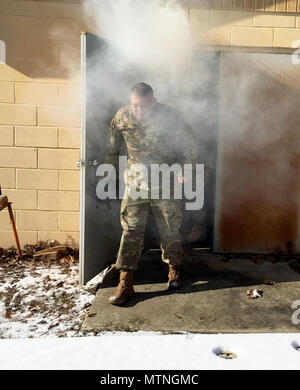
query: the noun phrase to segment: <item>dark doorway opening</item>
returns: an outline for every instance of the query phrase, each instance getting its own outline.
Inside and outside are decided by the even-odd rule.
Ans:
[[[150,81],[142,69],[121,61],[119,53],[100,37],[89,33],[82,33],[82,86],[83,94],[81,166],[81,235],[80,240],[81,282],[85,283],[115,261],[119,245],[121,233],[121,228],[119,220],[120,199],[112,200],[109,205],[97,200],[95,191],[97,183],[96,170],[104,158],[109,126],[111,119],[120,107],[128,104],[130,87],[138,81],[145,81],[151,83],[159,96],[159,88],[155,88],[159,83],[154,79]],[[207,248],[211,250],[213,246],[214,218],[214,206],[216,173],[218,114],[218,90],[220,63],[220,52],[202,51],[195,54],[190,74],[186,75],[186,83],[178,89],[170,85],[165,91],[162,103],[183,107],[185,116],[189,121],[192,132],[193,141],[198,148],[198,163],[205,165],[207,178],[205,184],[204,205],[201,210],[191,211],[185,210],[185,202],[183,198],[183,223],[181,229],[184,248]],[[153,217],[150,212],[145,234],[144,251],[159,249],[159,235]],[[126,156],[126,149],[121,153]]]

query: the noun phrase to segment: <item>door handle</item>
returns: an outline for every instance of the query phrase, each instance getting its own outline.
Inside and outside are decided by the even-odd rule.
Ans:
[[[76,166],[80,168],[81,167],[85,166],[85,160],[82,159],[76,162]]]

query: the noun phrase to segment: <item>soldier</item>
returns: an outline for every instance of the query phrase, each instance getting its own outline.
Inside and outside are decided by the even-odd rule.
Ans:
[[[125,141],[128,157],[127,163],[126,190],[121,204],[120,219],[123,231],[115,267],[120,270],[120,282],[113,295],[109,299],[109,304],[120,305],[124,303],[128,297],[134,295],[133,280],[133,273],[137,267],[143,246],[144,235],[149,209],[151,208],[158,228],[161,240],[162,260],[169,264],[168,289],[179,289],[182,285],[179,267],[182,261],[183,253],[181,242],[180,228],[182,220],[182,207],[181,200],[174,199],[172,180],[170,184],[170,199],[152,199],[149,187],[149,183],[144,180],[142,175],[130,175],[130,165],[139,163],[151,169],[151,164],[167,164],[171,165],[175,163],[183,164],[186,160],[178,145],[183,144],[183,140],[179,138],[180,132],[185,130],[185,125],[178,111],[166,105],[158,103],[154,96],[151,86],[144,83],[137,83],[131,88],[130,105],[120,109],[111,121],[109,136],[108,149],[105,162],[117,166],[121,146]],[[130,190],[133,186],[138,191],[148,191],[147,198],[143,197],[133,198],[130,194]],[[184,182],[183,176],[179,173],[178,178],[179,184]],[[161,186],[158,191],[161,197]]]

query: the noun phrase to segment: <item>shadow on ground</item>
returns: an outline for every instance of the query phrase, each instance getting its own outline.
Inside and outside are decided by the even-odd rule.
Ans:
[[[167,291],[167,284],[168,265],[161,261],[158,253],[143,255],[134,277],[135,294],[121,307],[110,305],[107,301],[118,281],[118,272],[112,271],[100,287],[90,310],[90,314],[84,322],[82,329],[95,332],[125,330],[129,331],[148,330],[174,333],[184,331],[204,333],[265,332],[297,332],[297,327],[292,321],[293,310],[291,304],[296,300],[300,299],[300,275],[291,269],[287,263],[283,262],[272,263],[268,262],[258,265],[245,258],[234,258],[229,261],[222,256],[210,254],[187,256],[182,266],[182,274],[185,286],[179,291]],[[253,299],[248,299],[247,290],[256,288],[263,291],[263,298]],[[275,284],[269,284],[271,280]]]

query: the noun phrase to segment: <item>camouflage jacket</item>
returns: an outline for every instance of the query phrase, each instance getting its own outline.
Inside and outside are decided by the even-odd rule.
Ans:
[[[192,151],[187,149],[192,146],[192,139],[186,139],[191,137],[190,130],[177,109],[163,104],[157,103],[154,107],[150,120],[146,122],[137,120],[132,113],[130,106],[126,106],[120,109],[111,121],[107,151],[105,162],[110,163],[116,167],[118,163],[118,158],[122,145],[124,141],[127,148],[128,158],[128,164],[135,163],[151,164],[152,163],[166,163],[171,164],[176,162],[180,164],[188,163],[192,163]]]
[[[132,113],[130,105],[121,108],[112,119],[110,128],[105,160],[104,162],[112,164],[117,168],[118,164],[118,159],[122,147],[125,143],[127,150],[127,168],[134,164],[144,164],[147,168],[152,164],[167,164],[170,166],[176,163],[181,165],[195,162],[193,158],[195,154],[191,133],[191,129],[187,126],[178,110],[174,108],[160,103],[156,103],[149,121],[139,121]],[[128,175],[124,182],[128,185]],[[135,182],[135,178],[131,177],[131,182]],[[141,179],[138,184],[141,185]]]

